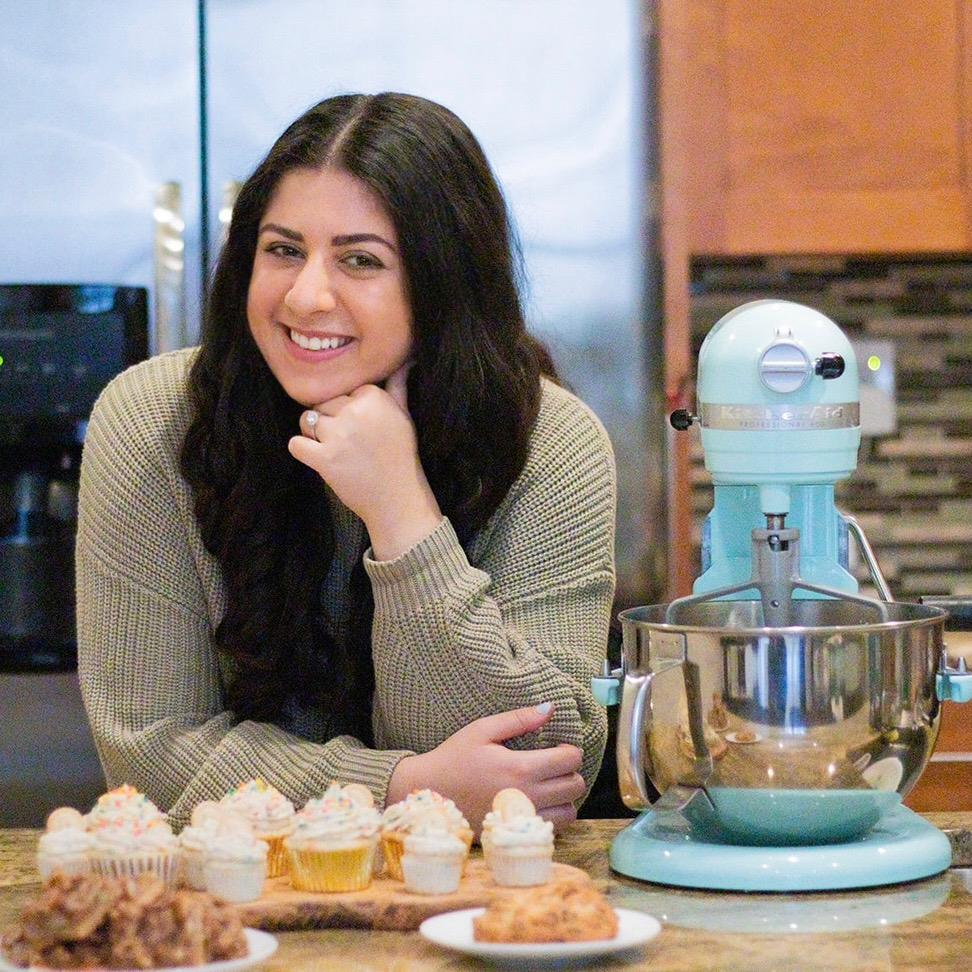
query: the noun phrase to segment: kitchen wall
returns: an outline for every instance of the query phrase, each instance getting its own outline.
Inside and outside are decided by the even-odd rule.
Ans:
[[[896,426],[891,432],[863,437],[857,472],[837,487],[837,504],[856,516],[875,550],[879,564],[898,600],[913,600],[923,594],[972,594],[972,263],[965,255],[924,258],[754,258],[698,259],[693,264],[691,309],[693,340],[696,350],[710,327],[727,311],[750,299],[777,297],[807,304],[830,316],[854,340],[873,339],[892,342],[896,363]],[[693,468],[693,509],[697,528],[711,505],[711,488],[697,448]]]

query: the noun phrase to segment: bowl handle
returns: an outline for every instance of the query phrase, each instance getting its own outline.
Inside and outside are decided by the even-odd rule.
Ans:
[[[641,673],[627,672],[621,685],[621,694],[617,741],[617,761],[620,791],[623,802],[631,809],[638,810],[648,809],[652,802],[652,797],[649,793],[645,769],[645,745],[651,717],[651,688],[656,672],[649,670]]]

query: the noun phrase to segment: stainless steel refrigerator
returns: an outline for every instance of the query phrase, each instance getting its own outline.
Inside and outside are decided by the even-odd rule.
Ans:
[[[653,600],[658,587],[663,470],[660,407],[660,341],[651,252],[651,3],[645,0],[408,0],[168,0],[0,0],[0,282],[120,283],[149,289],[151,352],[195,342],[202,284],[218,253],[226,202],[285,125],[316,100],[341,91],[403,90],[431,97],[455,110],[479,137],[505,190],[524,249],[528,275],[526,303],[532,328],[547,341],[566,380],[601,416],[615,444],[620,484],[617,549],[620,602]]]

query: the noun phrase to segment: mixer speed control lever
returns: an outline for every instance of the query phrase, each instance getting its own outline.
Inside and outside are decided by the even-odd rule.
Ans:
[[[821,354],[815,362],[814,368],[815,374],[826,380],[838,378],[842,376],[845,370],[845,359],[839,354],[831,352],[826,352]]]
[[[673,411],[669,418],[670,423],[673,428],[679,431],[683,431],[688,430],[695,421],[697,421],[697,417],[687,409],[681,408]]]

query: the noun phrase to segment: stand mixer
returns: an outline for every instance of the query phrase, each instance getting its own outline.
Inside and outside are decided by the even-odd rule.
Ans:
[[[592,681],[596,697],[606,704],[620,704],[617,756],[621,796],[628,807],[646,811],[613,840],[611,867],[629,876],[664,884],[725,890],[785,891],[867,887],[928,877],[949,867],[952,849],[943,833],[900,804],[929,759],[937,736],[941,700],[972,698],[972,675],[947,665],[942,633],[947,612],[933,606],[895,603],[858,522],[835,508],[834,484],[855,471],[860,438],[858,383],[851,344],[833,321],[809,307],[777,299],[747,303],[725,315],[705,338],[698,360],[698,415],[680,409],[670,417],[676,430],[699,424],[706,468],[712,475],[715,501],[702,529],[702,571],[686,598],[622,612],[623,666]],[[878,598],[863,596],[848,566],[851,536],[870,572]],[[661,796],[653,804],[648,779]]]

